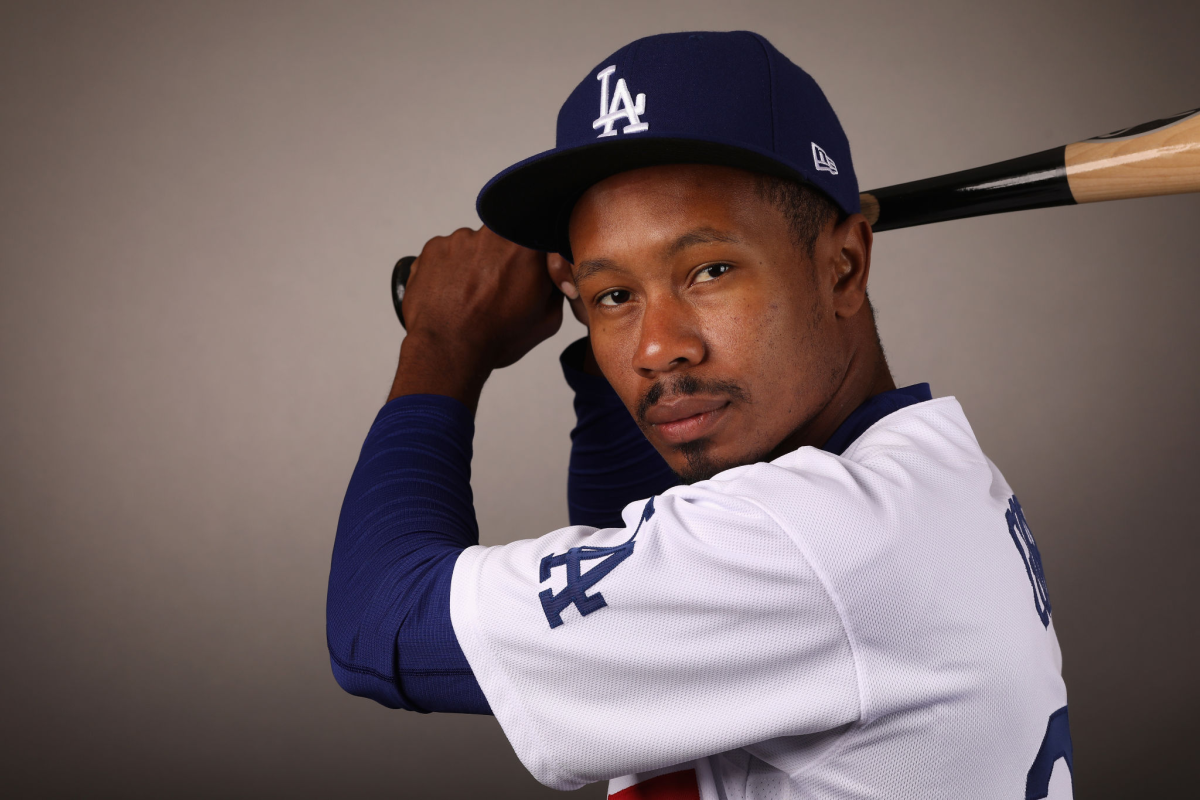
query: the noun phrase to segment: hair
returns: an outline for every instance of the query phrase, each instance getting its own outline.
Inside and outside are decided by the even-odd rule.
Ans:
[[[831,219],[840,223],[847,215],[826,193],[812,186],[795,180],[759,174],[756,178],[756,189],[759,196],[776,207],[788,221],[795,244],[804,250],[811,259],[814,254],[816,242],[822,231]]]
[[[840,224],[848,215],[826,193],[811,185],[792,179],[756,174],[756,189],[759,196],[773,205],[782,213],[789,224],[794,243],[805,252],[810,259],[814,256],[816,242],[824,228],[832,220]],[[873,324],[878,318],[868,291],[865,298]],[[876,324],[876,340],[882,350],[882,345]]]

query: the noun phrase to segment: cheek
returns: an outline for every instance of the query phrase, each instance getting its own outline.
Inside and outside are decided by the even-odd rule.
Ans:
[[[720,364],[718,371],[736,379],[749,391],[753,399],[752,418],[745,422],[752,428],[741,435],[769,443],[791,430],[811,413],[814,402],[824,392],[828,371],[821,356],[821,325],[814,325],[813,296],[805,294],[795,296],[781,293],[768,296],[760,302],[746,305],[735,313],[730,314],[710,331],[711,353]]]
[[[606,376],[615,375],[615,368],[621,361],[622,354],[630,348],[626,341],[630,337],[623,334],[617,327],[606,321],[602,322],[593,320],[589,330],[589,335],[593,354],[597,363]]]
[[[640,379],[631,367],[637,343],[636,337],[618,327],[608,325],[593,325],[589,333],[594,357],[600,370],[621,399],[627,406],[631,405],[631,398],[636,403]]]
[[[794,338],[798,331],[797,320],[785,300],[772,296],[748,298],[749,302],[728,305],[718,313],[707,315],[704,328],[710,356],[723,370],[740,373],[741,379],[751,385],[764,382],[775,383],[779,376],[795,368],[795,357],[801,343]]]

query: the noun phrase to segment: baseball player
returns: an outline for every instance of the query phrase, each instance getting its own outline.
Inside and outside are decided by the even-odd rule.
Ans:
[[[392,393],[370,430],[346,496],[335,543],[328,599],[328,641],[334,674],[344,689],[396,709],[494,714],[529,772],[547,786],[568,790],[607,779],[610,798],[1070,798],[1072,754],[1060,657],[1039,553],[1015,493],[981,450],[959,403],[922,385],[894,387],[866,295],[873,233],[861,213],[848,141],[818,84],[755,33],[673,33],[637,40],[600,62],[569,96],[558,117],[557,146],[505,170],[483,188],[477,206],[486,228],[430,240],[419,256],[403,300],[407,328]],[[497,547],[480,547],[469,482],[474,410],[489,372],[514,362],[559,328],[565,294],[589,331],[561,357],[577,410],[569,480],[570,527]]]

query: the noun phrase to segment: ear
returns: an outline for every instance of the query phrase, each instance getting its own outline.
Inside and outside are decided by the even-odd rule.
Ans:
[[[547,253],[547,267],[552,281],[569,299],[573,300],[579,298],[579,292],[575,286],[570,262],[557,253]]]
[[[577,320],[586,327],[588,324],[587,307],[580,296],[579,291],[574,282],[571,263],[564,257],[554,253],[547,253],[547,266],[552,281],[566,297]]]
[[[853,317],[862,307],[865,301],[869,274],[873,234],[870,225],[862,214],[853,214],[834,226],[829,238],[835,283],[833,289],[833,308],[839,318]]]

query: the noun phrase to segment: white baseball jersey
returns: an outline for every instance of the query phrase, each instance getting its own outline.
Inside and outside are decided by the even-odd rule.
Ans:
[[[499,547],[470,547],[456,562],[451,591],[453,628],[492,709],[524,765],[543,784],[565,790],[608,779],[610,797],[745,800],[769,798],[1025,798],[1038,779],[1052,798],[1071,797],[1069,763],[1055,747],[1056,714],[1065,716],[1066,690],[1039,557],[1011,488],[981,450],[956,399],[944,398],[908,406],[881,419],[839,456],[806,446],[768,463],[745,465],[625,508],[625,529],[573,527]]]

